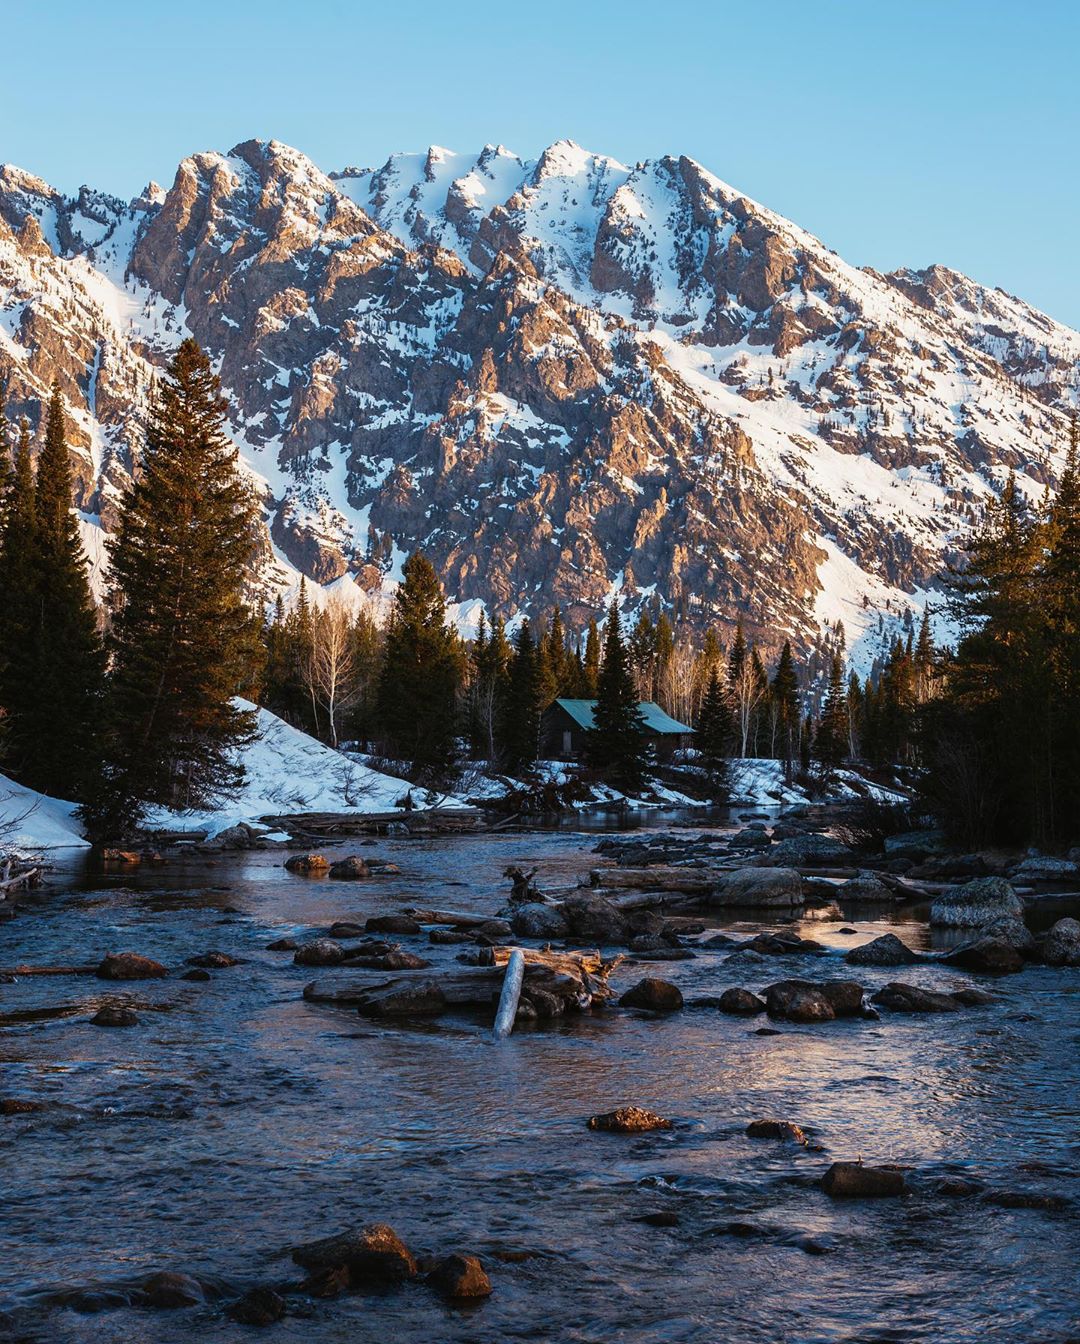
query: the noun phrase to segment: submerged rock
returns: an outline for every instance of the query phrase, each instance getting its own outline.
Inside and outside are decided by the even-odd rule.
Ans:
[[[454,1301],[482,1299],[492,1294],[492,1284],[480,1260],[472,1255],[456,1253],[441,1258],[427,1276],[426,1283],[446,1299]]]
[[[364,928],[365,933],[385,933],[405,935],[416,935],[421,933],[421,925],[412,917],[402,914],[391,914],[380,916],[374,916],[367,919]]]
[[[833,1164],[822,1179],[822,1190],[832,1198],[867,1198],[896,1197],[906,1193],[907,1187],[903,1172],[892,1167],[869,1167],[859,1163],[839,1162]]]
[[[844,959],[848,964],[862,966],[893,966],[913,964],[920,960],[919,956],[909,948],[895,934],[885,934],[847,953]]]
[[[763,1119],[749,1123],[746,1129],[746,1135],[751,1138],[790,1142],[803,1146],[808,1145],[808,1139],[804,1131],[797,1125],[791,1122],[771,1119]]]
[[[370,870],[365,860],[359,856],[350,855],[330,865],[328,876],[332,879],[339,880],[361,880],[370,876]]]
[[[21,1115],[39,1112],[46,1109],[46,1103],[22,1098],[2,1098],[0,1102],[0,1115],[5,1116]]]
[[[330,966],[339,964],[344,960],[346,953],[339,943],[327,938],[320,938],[300,946],[296,951],[293,958],[294,964],[302,966]]]
[[[1024,968],[1025,958],[1005,937],[982,936],[952,951],[943,959],[947,964],[971,970],[1000,974],[1016,973]]]
[[[654,977],[647,977],[622,995],[619,1001],[620,1006],[633,1008],[646,1009],[656,1012],[669,1012],[681,1009],[684,1001],[681,991],[673,983]]]
[[[156,978],[163,978],[168,975],[167,967],[152,959],[132,952],[123,952],[118,954],[107,954],[96,970],[96,974],[99,978],[113,980],[138,980]]]
[[[271,1287],[256,1287],[251,1289],[242,1297],[228,1306],[225,1313],[228,1318],[240,1324],[263,1327],[276,1323],[287,1314],[287,1301]]]
[[[174,1309],[196,1305],[205,1301],[205,1295],[201,1284],[194,1278],[185,1274],[167,1271],[161,1271],[150,1276],[140,1285],[144,1306],[160,1309]]]
[[[1023,904],[1008,881],[1000,877],[983,877],[962,885],[951,886],[935,898],[931,905],[930,922],[934,926],[979,928],[994,920],[1009,916],[1023,918]]]
[[[215,950],[205,953],[190,957],[185,960],[187,965],[198,968],[222,969],[232,967],[241,964],[240,960],[220,951]]]
[[[672,1128],[671,1121],[645,1109],[634,1106],[624,1106],[610,1112],[592,1116],[588,1121],[588,1128],[592,1130],[625,1133],[635,1133]]]
[[[958,1011],[961,1005],[954,995],[927,990],[904,982],[891,982],[872,996],[872,1003],[885,1007],[893,1011],[908,1013],[933,1013]]]
[[[103,1005],[90,1020],[91,1024],[103,1027],[127,1027],[139,1025],[139,1018],[132,1008],[120,1005]]]

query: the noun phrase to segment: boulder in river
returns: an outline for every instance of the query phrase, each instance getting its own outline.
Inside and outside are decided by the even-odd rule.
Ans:
[[[765,993],[766,1008],[771,1017],[794,1022],[808,1023],[831,1021],[835,1019],[836,1013],[821,987],[804,981],[785,981],[768,987]]]
[[[330,860],[321,854],[315,853],[293,855],[284,864],[285,870],[302,875],[308,875],[325,873],[330,867]]]
[[[774,844],[762,860],[772,866],[789,865],[801,867],[826,867],[851,864],[853,855],[852,849],[840,841],[824,835],[807,834],[793,837]]]
[[[792,1122],[772,1119],[762,1119],[749,1123],[746,1129],[747,1136],[751,1138],[789,1142],[804,1146],[808,1144],[807,1135],[800,1127]]]
[[[856,876],[842,883],[836,888],[835,897],[842,902],[885,902],[893,899],[893,892],[880,879],[876,874],[870,871],[860,871]]]
[[[622,944],[628,939],[628,927],[626,917],[612,902],[600,895],[583,892],[572,896],[562,903],[561,909],[571,936],[591,943],[604,944]]]
[[[177,1272],[161,1271],[148,1277],[140,1286],[143,1304],[149,1307],[161,1309],[176,1309],[201,1304],[206,1298],[201,1284],[191,1276]]]
[[[292,1257],[295,1263],[312,1273],[345,1270],[349,1287],[378,1289],[395,1286],[417,1275],[417,1266],[415,1258],[396,1232],[387,1224],[373,1224],[292,1248]]]
[[[1042,958],[1049,966],[1064,966],[1075,967],[1080,966],[1080,922],[1071,918],[1063,918],[1055,923],[1040,941],[1039,950]]]
[[[995,974],[1012,974],[1024,969],[1025,957],[1005,938],[980,933],[976,939],[953,950],[944,959],[947,964],[971,970]]]
[[[722,876],[707,895],[707,904],[722,907],[774,907],[795,908],[803,903],[802,879],[794,868],[784,867],[742,868]]]
[[[592,1130],[625,1133],[637,1133],[672,1128],[672,1122],[646,1109],[635,1106],[624,1106],[609,1112],[592,1116],[588,1121],[588,1128]]]
[[[157,961],[133,952],[123,952],[116,954],[107,954],[97,968],[96,974],[100,979],[119,980],[139,980],[165,977],[168,973],[167,968]]]
[[[1071,859],[1029,854],[1012,873],[1013,880],[1022,884],[1030,882],[1050,882],[1073,883],[1080,875],[1080,865]]]
[[[121,1005],[103,1005],[91,1019],[91,1024],[103,1027],[127,1027],[139,1025],[139,1019],[136,1013],[131,1008]]]
[[[872,1003],[885,1007],[893,1011],[907,1013],[933,1013],[958,1011],[961,1005],[959,1001],[952,995],[929,990],[903,982],[891,982],[872,996]]]
[[[370,870],[365,860],[358,856],[350,855],[332,864],[329,869],[329,878],[337,880],[361,880],[370,876]]]
[[[837,1162],[829,1168],[822,1180],[822,1190],[832,1198],[875,1198],[900,1196],[906,1193],[907,1188],[903,1172],[893,1167],[879,1167],[865,1166],[861,1163]]]
[[[293,958],[294,964],[304,966],[332,966],[342,962],[346,954],[340,944],[330,938],[320,938],[301,945],[296,951]]]
[[[930,923],[937,926],[979,928],[994,920],[1009,916],[1023,918],[1023,904],[1008,881],[1000,877],[983,877],[964,884],[951,886],[937,896],[931,904]]]
[[[920,960],[919,956],[914,952],[894,934],[885,934],[849,951],[844,958],[849,965],[886,967],[913,964]]]
[[[745,988],[734,987],[725,990],[720,996],[717,1005],[720,1011],[729,1015],[747,1017],[754,1016],[766,1011],[766,1004],[762,999]]]
[[[264,1286],[259,1286],[251,1289],[242,1297],[228,1306],[225,1313],[228,1318],[240,1324],[261,1327],[265,1327],[275,1323],[283,1318],[288,1310],[286,1300],[274,1289]]]
[[[515,909],[510,922],[514,933],[520,937],[542,939],[562,939],[569,935],[568,921],[561,907],[537,902],[523,904]]]
[[[677,1011],[683,1007],[683,995],[677,986],[663,979],[647,976],[622,995],[619,1001],[620,1006],[633,1008],[646,1009],[656,1012],[666,1012]]]
[[[186,959],[186,965],[206,969],[225,969],[240,964],[240,960],[220,951],[215,950],[190,957]]]
[[[421,933],[421,926],[413,917],[402,914],[388,914],[387,915],[368,917],[363,930],[368,933],[385,933],[405,935],[415,935]]]
[[[491,1282],[479,1259],[472,1255],[456,1253],[441,1258],[427,1275],[426,1283],[443,1297],[451,1301],[479,1300],[492,1294]]]

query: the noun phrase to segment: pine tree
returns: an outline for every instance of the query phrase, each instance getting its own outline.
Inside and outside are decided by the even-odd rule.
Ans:
[[[30,635],[38,620],[37,549],[34,476],[29,426],[24,418],[20,425],[18,440],[6,490],[3,529],[0,535],[0,707],[4,716],[4,753],[6,769],[18,778],[32,755],[33,744],[29,734],[24,732],[25,713],[28,708],[34,680],[35,645]]]
[[[588,625],[583,662],[584,684],[584,698],[594,699],[597,695],[601,662],[601,647],[596,619],[591,617]]]
[[[585,753],[588,763],[614,785],[631,793],[643,785],[646,758],[646,743],[643,735],[644,723],[638,708],[638,697],[622,637],[618,606],[613,600],[609,611],[603,662],[599,675],[593,725],[586,735]]]
[[[528,619],[522,622],[516,635],[502,707],[501,726],[502,761],[506,769],[512,773],[531,767],[538,756],[542,687],[541,664],[539,653],[533,639]]]
[[[838,651],[832,658],[827,696],[818,725],[814,743],[814,754],[826,778],[846,759],[848,735],[847,720],[847,691],[844,675],[843,661]]]
[[[207,357],[193,339],[182,342],[154,398],[138,480],[126,498],[111,552],[113,613],[110,739],[105,782],[98,804],[86,812],[99,834],[113,834],[138,818],[147,803],[177,808],[205,808],[239,785],[244,775],[234,753],[252,735],[255,717],[232,702],[249,671],[258,629],[245,603],[245,575],[254,553],[256,512],[252,494],[238,472],[236,450],[225,435],[225,405]]]
[[[104,655],[95,606],[89,590],[87,563],[72,506],[72,480],[64,427],[64,405],[59,386],[54,384],[47,412],[45,441],[37,466],[34,496],[34,537],[36,544],[36,618],[26,634],[32,665],[31,682],[26,688],[19,731],[24,743],[23,781],[42,792],[81,798],[98,771],[104,672]]]
[[[463,657],[455,631],[446,624],[446,598],[431,563],[418,551],[404,563],[403,581],[397,589],[385,639],[385,651],[378,692],[378,716],[381,729],[395,754],[412,763],[420,783],[445,783],[456,761],[457,695],[463,672]]]
[[[771,686],[771,697],[777,709],[780,755],[784,764],[785,782],[790,785],[793,778],[793,765],[799,746],[800,711],[798,679],[790,642],[785,640]]]
[[[719,793],[725,791],[727,772],[727,757],[730,750],[734,728],[729,701],[715,665],[710,673],[700,707],[696,726],[695,743],[702,764],[715,791]]]

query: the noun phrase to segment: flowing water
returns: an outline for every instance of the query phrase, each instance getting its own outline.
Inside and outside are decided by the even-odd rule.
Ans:
[[[701,1010],[655,1019],[620,1011],[525,1028],[497,1046],[486,1019],[451,1016],[422,1026],[385,1025],[301,999],[302,986],[318,974],[265,947],[272,940],[414,903],[493,913],[505,899],[505,864],[538,865],[541,884],[564,885],[593,864],[594,835],[563,831],[379,843],[371,852],[398,862],[402,875],[353,884],[289,876],[278,853],[196,858],[110,879],[75,875],[0,930],[0,965],[94,963],[107,951],[135,950],[179,968],[189,956],[216,948],[246,960],[200,984],[180,980],[112,985],[84,976],[22,978],[0,985],[0,1095],[51,1102],[41,1113],[0,1117],[0,1338],[66,1342],[243,1340],[253,1332],[224,1318],[222,1304],[252,1284],[297,1281],[287,1247],[361,1222],[389,1221],[417,1252],[476,1251],[488,1266],[496,1291],[482,1306],[456,1311],[418,1285],[384,1297],[295,1298],[270,1338],[299,1341],[651,1341],[827,1344],[894,1341],[1053,1344],[1080,1337],[1080,972],[1035,967],[993,985],[998,1003],[953,1014],[844,1021],[757,1035],[760,1024]],[[617,988],[651,972],[677,981],[688,996],[794,976],[845,978],[840,958],[782,959],[731,975],[717,951],[687,962],[621,968]],[[158,1268],[197,1275],[212,1293],[207,1305],[161,1312],[127,1307],[87,1315],[54,1303],[65,1288],[128,1286]],[[911,1165],[916,1192],[901,1200],[830,1202],[817,1186],[826,1165],[856,1157]],[[913,947],[932,946],[922,911],[912,909],[802,920],[796,927],[840,952],[892,927]],[[993,1190],[1053,1192],[1073,1200],[1066,1211],[1009,1208],[934,1193],[945,1175],[969,1176]],[[587,1132],[586,1117],[628,1102],[676,1119],[674,1130],[634,1137]],[[746,1122],[763,1117],[792,1119],[811,1131],[822,1152],[747,1139]],[[900,978],[943,989],[981,981],[953,970],[919,967],[856,973],[869,988]],[[87,1022],[102,1001],[134,1005],[140,1026],[106,1031]],[[660,1228],[639,1219],[674,1212],[678,1225]],[[431,949],[448,966],[458,948]]]

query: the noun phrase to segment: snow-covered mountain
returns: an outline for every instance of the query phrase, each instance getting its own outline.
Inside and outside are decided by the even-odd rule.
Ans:
[[[871,642],[880,612],[916,609],[986,496],[1013,471],[1034,495],[1061,469],[1068,413],[1080,402],[1080,336],[1016,299],[940,267],[885,275],[851,266],[810,235],[682,157],[627,166],[562,141],[528,163],[498,145],[471,157],[438,148],[328,175],[279,142],[253,142],[184,159],[168,192],[153,184],[131,204],[85,188],[72,199],[16,168],[0,168],[0,365],[11,417],[26,413],[37,426],[49,381],[58,373],[72,406],[79,500],[94,555],[137,456],[142,411],[154,369],[187,331],[213,352],[234,407],[234,434],[247,464],[265,485],[268,531],[261,575],[268,589],[293,587],[300,576],[353,592],[384,593],[410,549],[425,547],[462,611],[544,612],[557,600],[575,626],[614,596],[663,602],[700,624],[743,617],[751,632],[810,639],[826,619]]]

